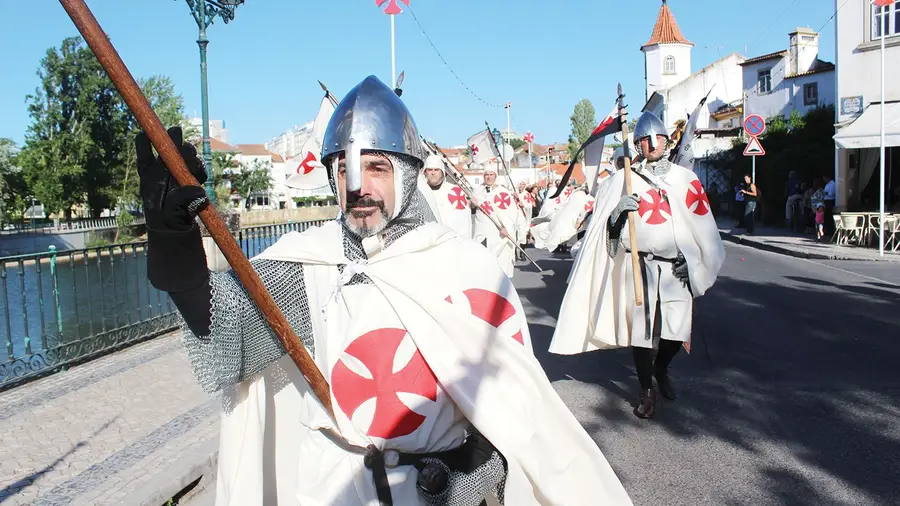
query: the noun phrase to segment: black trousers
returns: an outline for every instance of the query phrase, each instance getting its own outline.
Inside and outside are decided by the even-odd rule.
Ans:
[[[659,339],[658,351],[651,348],[632,347],[633,357],[641,389],[646,390],[651,389],[653,376],[664,377],[672,360],[679,352],[682,347],[683,342]],[[661,311],[661,304],[657,300],[656,311],[652,333],[654,338],[659,337],[661,333],[662,316]]]

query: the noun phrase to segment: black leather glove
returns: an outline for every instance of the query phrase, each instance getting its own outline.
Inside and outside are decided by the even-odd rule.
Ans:
[[[623,195],[617,205],[613,210],[610,215],[608,223],[607,246],[607,252],[610,257],[615,257],[618,252],[622,230],[629,211],[630,212],[639,210],[641,197],[634,193],[633,195]]]
[[[141,131],[135,139],[140,189],[148,235],[148,279],[155,288],[169,293],[189,327],[198,336],[208,336],[211,323],[211,291],[206,258],[199,227],[195,221],[196,214],[210,202],[201,186],[179,187],[162,160],[153,154],[151,143],[145,133]],[[172,127],[168,132],[188,167],[201,185],[207,178],[204,165],[193,146],[184,143],[181,127]]]
[[[147,227],[156,231],[187,231],[194,227],[196,214],[209,202],[202,186],[180,187],[171,175],[161,158],[155,156],[149,139],[143,131],[136,136],[135,144],[141,195]],[[180,127],[172,127],[167,132],[179,150],[188,168],[201,185],[206,181],[207,177],[203,161],[198,157],[196,149],[193,145],[183,142],[183,134]]]
[[[672,269],[674,276],[684,284],[685,286],[690,287],[689,271],[686,259],[680,251],[673,264]]]

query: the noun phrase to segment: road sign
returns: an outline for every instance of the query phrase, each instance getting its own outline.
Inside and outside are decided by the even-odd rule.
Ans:
[[[751,114],[744,120],[744,129],[748,136],[757,137],[763,134],[766,130],[766,124],[764,119],[760,116],[756,114]]]
[[[743,153],[746,156],[761,156],[766,154],[766,153],[758,138],[753,136],[745,149]]]

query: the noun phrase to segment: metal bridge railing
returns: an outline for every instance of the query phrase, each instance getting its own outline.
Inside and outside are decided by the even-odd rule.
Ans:
[[[134,243],[59,252],[52,246],[48,252],[0,258],[0,386],[3,390],[34,378],[59,371],[76,364],[176,329],[180,320],[168,295],[153,288],[147,279],[146,266],[147,242]],[[325,220],[253,227],[240,230],[236,237],[247,257],[253,257],[275,242],[281,235],[323,224]]]

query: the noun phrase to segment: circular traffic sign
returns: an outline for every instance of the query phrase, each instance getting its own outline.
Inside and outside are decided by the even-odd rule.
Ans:
[[[766,129],[766,124],[764,119],[759,114],[751,114],[744,120],[744,129],[747,134],[754,137],[762,135]]]

